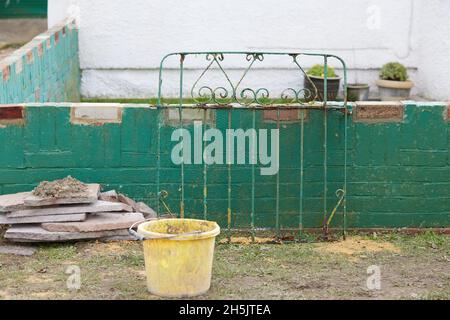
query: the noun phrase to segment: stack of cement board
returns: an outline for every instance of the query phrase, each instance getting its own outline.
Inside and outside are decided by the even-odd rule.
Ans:
[[[154,211],[143,203],[137,203],[123,195],[112,191],[100,193],[100,184],[85,184],[86,189],[82,195],[67,197],[44,197],[35,195],[35,191],[4,195],[0,196],[0,224],[10,225],[4,236],[8,241],[21,242],[38,242],[65,241],[87,239],[116,240],[131,240],[127,229],[134,223],[156,215]]]

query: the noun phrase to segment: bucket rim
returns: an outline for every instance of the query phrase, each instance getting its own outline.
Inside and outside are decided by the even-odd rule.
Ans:
[[[139,224],[137,229],[137,233],[144,238],[144,240],[160,239],[169,240],[196,240],[209,238],[217,236],[220,232],[220,228],[218,224],[214,221],[205,220],[199,219],[177,218],[171,218],[167,219],[161,219],[149,221]],[[171,221],[175,221],[174,220],[181,221],[179,220],[186,221],[208,222],[214,224],[214,229],[204,232],[194,233],[174,234],[160,233],[144,230],[148,226],[160,222]]]

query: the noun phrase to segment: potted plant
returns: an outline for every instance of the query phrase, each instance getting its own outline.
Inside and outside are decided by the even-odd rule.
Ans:
[[[347,84],[347,97],[348,101],[364,101],[368,100],[369,94],[369,85],[365,83],[354,83],[352,84]]]
[[[323,101],[324,91],[324,65],[316,64],[310,68],[307,72],[307,76],[304,80],[304,85],[306,89],[310,90],[313,95],[315,91],[314,86],[317,88],[318,98]],[[333,67],[327,66],[327,101],[331,101],[336,100],[339,88],[341,78],[336,74]]]
[[[414,85],[412,81],[408,80],[408,76],[406,68],[401,64],[397,62],[389,62],[383,66],[380,72],[380,79],[376,81],[379,89],[380,97],[382,101],[394,100],[395,101],[404,100],[409,99],[410,91],[413,86]]]

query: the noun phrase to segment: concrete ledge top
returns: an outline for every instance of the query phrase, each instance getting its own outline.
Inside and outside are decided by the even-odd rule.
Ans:
[[[28,103],[6,104],[0,104],[0,108],[15,107],[45,107],[68,108],[106,108],[104,107],[113,108],[149,108],[156,109],[156,105],[144,104],[129,104],[123,103],[125,104],[117,103],[68,103],[70,102],[64,103],[65,102],[59,103],[48,102],[46,103]]]
[[[72,107],[81,108],[101,108],[105,107],[126,108],[147,108],[156,109],[156,104],[134,103],[113,103],[115,102],[107,103],[96,103],[88,102],[84,103],[58,102],[47,102],[45,103],[27,103],[5,104],[0,104],[0,108],[9,107],[59,107],[74,108]],[[364,106],[403,106],[407,105],[428,106],[450,106],[450,102],[436,101],[429,102],[405,101],[397,102],[399,101],[358,101],[356,102],[348,102],[348,105],[353,107]],[[330,105],[337,106],[342,106],[343,102],[330,102]],[[244,106],[230,104],[229,106],[233,108],[247,108]],[[194,104],[186,104],[186,106],[194,106]],[[177,106],[177,104],[172,104],[169,106]]]

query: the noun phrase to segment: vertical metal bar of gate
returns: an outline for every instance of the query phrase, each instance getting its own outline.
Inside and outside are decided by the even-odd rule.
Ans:
[[[346,239],[347,217],[347,210],[346,206],[347,198],[347,141],[348,119],[348,112],[347,107],[345,104],[344,115],[344,189],[343,210],[342,233],[344,241]],[[344,100],[346,105],[347,100],[346,79],[346,75],[344,75]]]
[[[256,145],[255,141],[257,137],[256,136],[252,138],[253,140],[251,155],[252,159],[251,160],[251,179],[252,183],[251,188],[251,234],[252,242],[256,241],[255,240],[255,169]],[[256,134],[256,109],[252,108],[252,126],[255,131],[255,136]]]
[[[231,163],[232,163],[231,159],[234,159],[234,151],[233,149],[233,154],[229,154],[231,139],[228,137],[229,131],[226,134],[228,146],[227,151],[228,149],[227,156],[227,178],[228,176],[227,183],[228,183],[227,190],[227,225],[228,237],[228,241],[231,242],[231,190],[232,192],[231,181],[232,177],[231,176]],[[232,116],[231,109],[232,111],[231,107],[228,111],[228,130],[231,130],[232,122]]]
[[[279,210],[280,208],[280,180],[280,169],[279,169],[276,175],[276,233],[277,237],[280,237],[280,214]],[[276,124],[278,132],[279,132],[280,128],[280,106],[277,106],[277,115]],[[280,164],[280,160],[279,163],[279,167],[281,167]],[[280,132],[278,136],[281,136]]]
[[[207,203],[207,197],[208,193],[207,182],[207,163],[205,157],[202,156],[203,164],[203,219],[207,221],[207,210],[208,212]],[[203,128],[206,128],[206,121],[207,111],[206,107],[203,111],[202,131],[203,133]],[[202,138],[202,149],[204,153],[206,143],[205,139]]]
[[[346,206],[347,200],[347,150],[348,146],[347,143],[348,135],[347,137],[348,131],[347,133],[348,127],[348,113],[347,98],[348,100],[347,93],[347,74],[344,70],[344,88],[343,87],[344,94],[344,110],[343,108],[344,114],[344,185],[343,212],[342,231],[343,239],[346,240],[347,217],[347,210]],[[346,66],[344,61],[339,58],[342,64],[345,71],[346,70]]]
[[[181,129],[183,144],[185,141],[183,126],[183,81],[184,61],[185,55],[181,54],[180,57],[180,77],[179,82],[180,80],[179,97],[179,108],[178,106],[179,114],[179,129]],[[180,218],[184,218],[184,211],[185,207],[184,198],[184,190],[185,192],[184,185],[184,177],[185,179],[184,172],[184,161],[182,161],[181,164],[181,186],[180,193],[181,191],[180,200]],[[185,159],[185,154],[183,149],[183,159]]]
[[[327,88],[328,68],[328,60],[326,54],[324,57],[324,79],[323,100],[323,104],[324,108],[323,115],[323,128],[324,138],[323,146],[324,150],[323,169],[323,203],[324,221],[326,220],[327,216],[327,173],[328,175],[327,168],[327,138],[328,132],[327,123],[328,119],[327,114],[327,104],[328,92]]]
[[[160,197],[161,195],[160,182],[161,152],[161,120],[162,122],[161,115],[162,109],[160,100],[158,103],[157,110],[157,152],[156,159],[157,163],[156,182],[156,189],[155,193],[157,210],[156,209],[158,218],[160,215]]]
[[[160,62],[159,79],[158,91],[157,110],[157,150],[156,159],[157,165],[156,163],[157,168],[156,177],[156,188],[155,195],[156,199],[157,215],[159,218],[160,214],[160,202],[161,192],[160,185],[161,151],[161,125],[162,119],[161,115],[163,103],[162,102],[162,77],[163,63],[164,59]]]
[[[307,110],[300,110],[301,115],[300,130],[300,176],[299,197],[299,236],[303,235],[302,234],[303,228],[303,190],[304,168],[304,115],[306,111]]]

